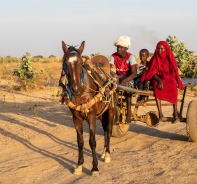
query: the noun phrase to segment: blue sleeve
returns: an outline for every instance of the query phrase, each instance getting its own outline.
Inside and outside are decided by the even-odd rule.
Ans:
[[[110,56],[109,63],[114,65],[114,57],[112,56]]]
[[[129,57],[129,61],[130,65],[135,65],[136,63],[136,61],[134,55],[132,55]]]

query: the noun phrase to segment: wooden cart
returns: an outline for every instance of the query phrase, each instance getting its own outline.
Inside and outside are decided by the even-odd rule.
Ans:
[[[156,106],[156,104],[153,91],[145,91],[118,85],[119,92],[118,103],[116,107],[116,115],[112,131],[112,136],[118,137],[122,137],[123,136],[128,132],[130,125],[131,124],[126,123],[126,104],[124,96],[124,91],[132,93],[132,121],[135,122],[140,121],[146,123],[148,126],[153,127],[158,125],[158,115],[157,111],[150,111],[143,115],[138,115],[139,107],[142,106],[139,102],[138,104],[138,98],[140,95],[144,95],[149,96],[149,100],[146,104],[146,108],[149,106]],[[186,122],[186,130],[189,137],[191,141],[197,142],[197,100],[192,100],[189,104],[187,110],[186,117],[183,117],[182,115],[187,88],[190,86],[197,84],[197,78],[193,79],[183,78],[182,81],[184,86],[184,90],[181,99],[179,99],[180,109],[179,113],[181,122]],[[165,116],[164,121],[172,121],[174,117],[166,117]],[[170,102],[165,104],[162,104],[162,106],[171,106]]]

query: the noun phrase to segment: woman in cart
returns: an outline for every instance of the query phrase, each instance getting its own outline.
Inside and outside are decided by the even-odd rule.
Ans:
[[[177,64],[174,56],[167,42],[165,41],[161,41],[157,43],[157,44],[155,52],[150,61],[148,70],[143,74],[141,78],[141,82],[143,82],[152,79],[152,83],[155,97],[159,115],[159,123],[163,121],[164,116],[162,112],[161,104],[161,100],[167,101],[173,104],[173,116],[174,118],[173,123],[176,123],[180,121],[179,117],[178,116],[177,106],[178,96],[178,92],[177,88],[181,89],[182,90],[183,89],[183,85],[179,75],[178,72]]]

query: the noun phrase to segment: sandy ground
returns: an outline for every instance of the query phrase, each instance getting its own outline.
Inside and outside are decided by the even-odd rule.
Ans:
[[[98,157],[100,174],[97,176],[90,176],[91,165],[92,161],[91,153],[88,142],[89,134],[87,123],[84,121],[84,131],[85,147],[84,151],[85,161],[82,175],[78,176],[72,174],[77,162],[77,154],[76,133],[72,121],[72,117],[67,106],[58,104],[58,99],[55,95],[58,89],[53,87],[49,90],[24,93],[17,91],[8,91],[5,84],[0,83],[0,183],[5,184],[38,184],[42,183],[51,184],[63,184],[72,183],[79,184],[102,183],[110,184],[123,183],[171,183],[190,184],[197,183],[196,172],[197,174],[197,143],[189,142],[186,133],[186,127],[185,123],[171,124],[171,122],[166,122],[155,128],[151,128],[142,122],[138,122],[131,125],[127,134],[121,138],[111,137],[111,154],[112,162],[107,164],[100,158],[102,152],[104,139],[103,138],[103,132],[101,124],[98,120],[96,137],[97,143],[97,153]],[[185,116],[188,104],[192,100],[197,98],[189,94],[187,97],[183,115]],[[164,107],[164,115],[172,115],[172,107]],[[141,107],[140,112],[144,113],[151,109],[150,108]]]

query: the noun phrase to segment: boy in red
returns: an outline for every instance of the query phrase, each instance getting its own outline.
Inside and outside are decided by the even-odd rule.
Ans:
[[[130,87],[132,86],[133,80],[136,76],[137,69],[136,68],[136,61],[134,55],[127,51],[130,47],[130,37],[126,36],[122,36],[115,40],[114,45],[115,46],[117,47],[117,52],[113,53],[110,58],[110,62],[111,68],[114,64],[116,69],[116,74],[118,75],[119,83],[119,85]],[[125,97],[127,105],[127,116],[126,121],[127,123],[131,122],[131,93],[125,93]]]

